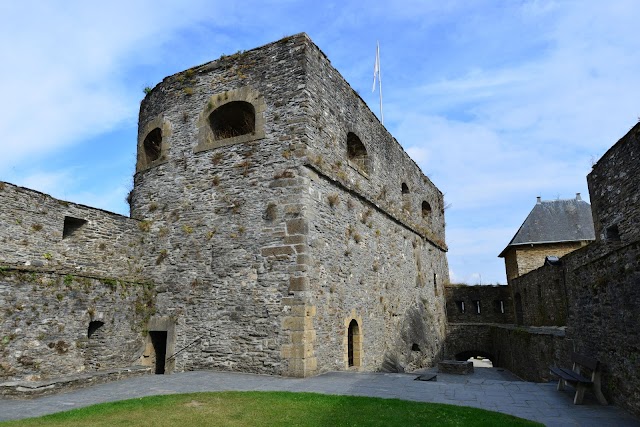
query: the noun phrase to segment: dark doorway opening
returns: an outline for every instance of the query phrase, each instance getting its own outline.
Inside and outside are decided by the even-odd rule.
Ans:
[[[359,328],[358,324],[356,320],[351,320],[348,329],[348,367],[360,366],[360,335]]]
[[[167,331],[150,331],[149,334],[151,339],[155,354],[155,374],[164,374],[165,372],[166,346],[167,348]]]

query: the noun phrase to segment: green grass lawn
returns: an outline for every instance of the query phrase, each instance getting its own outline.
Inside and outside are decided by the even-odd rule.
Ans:
[[[0,423],[3,426],[149,426],[249,426],[420,426],[424,425],[447,426],[532,426],[540,424],[508,415],[479,409],[449,405],[413,402],[393,399],[283,392],[214,392],[156,396],[101,404],[37,418]]]

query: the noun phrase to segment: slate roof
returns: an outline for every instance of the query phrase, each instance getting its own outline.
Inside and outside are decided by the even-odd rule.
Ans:
[[[506,251],[509,247],[530,244],[537,244],[595,240],[595,235],[590,204],[582,200],[579,196],[575,199],[543,201],[538,201],[506,248],[502,251],[499,257],[504,257]]]

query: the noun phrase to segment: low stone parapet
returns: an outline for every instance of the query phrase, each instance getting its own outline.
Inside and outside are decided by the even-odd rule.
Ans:
[[[143,366],[135,366],[131,367],[97,371],[38,381],[28,381],[24,380],[12,381],[0,383],[0,396],[12,398],[27,399],[86,387],[108,382],[147,374],[151,373],[151,367]]]
[[[474,371],[473,362],[469,361],[446,360],[438,363],[438,370],[440,373],[453,374],[463,375],[472,374]]]

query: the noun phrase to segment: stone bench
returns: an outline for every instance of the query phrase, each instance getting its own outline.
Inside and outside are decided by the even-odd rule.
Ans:
[[[473,363],[470,361],[445,360],[438,363],[438,372],[443,373],[450,374],[465,375],[474,373]]]

